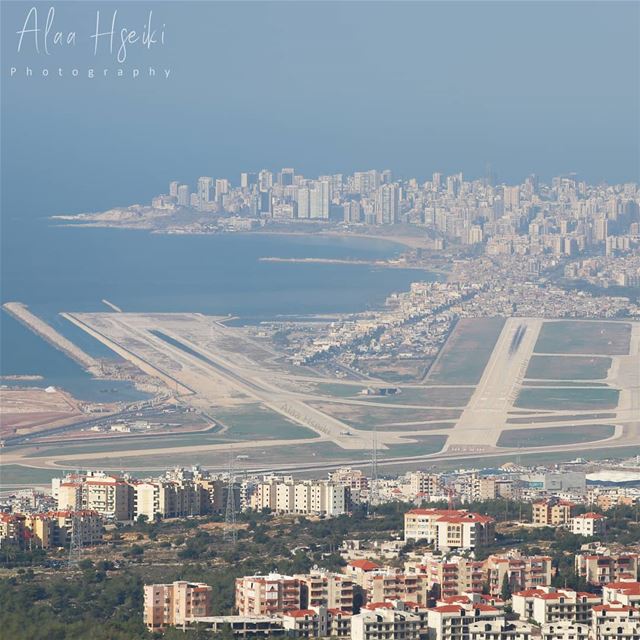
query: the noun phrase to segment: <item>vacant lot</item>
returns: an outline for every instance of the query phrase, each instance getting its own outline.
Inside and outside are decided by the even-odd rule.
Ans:
[[[435,387],[419,388],[401,388],[401,392],[393,395],[381,396],[361,396],[360,399],[367,400],[373,403],[417,405],[426,406],[465,407],[474,391],[473,387]]]
[[[574,356],[569,357],[557,356],[544,356],[536,355],[531,358],[526,374],[526,378],[562,380],[581,380],[602,379],[606,378],[608,370],[611,365],[611,358],[605,357],[586,357]]]
[[[553,321],[544,323],[535,347],[535,353],[570,354],[627,355],[629,351],[631,324],[622,322],[574,321]]]
[[[596,441],[606,439],[614,434],[615,427],[611,425],[586,425],[582,426],[575,426],[533,429],[523,429],[503,431],[497,443],[499,447],[530,447],[571,444]]]
[[[213,411],[214,417],[230,428],[223,435],[230,440],[243,440],[316,438],[317,434],[311,430],[286,419],[282,415],[256,404],[250,404],[240,408]]]
[[[392,457],[409,456],[426,455],[436,453],[442,450],[446,441],[446,436],[422,436],[415,438],[411,438],[417,442],[410,442],[394,445],[390,445],[387,450],[379,451],[379,458],[382,459]]]
[[[615,389],[603,388],[534,388],[522,388],[514,405],[521,408],[539,409],[568,410],[613,409],[617,407],[619,391]]]
[[[428,384],[474,384],[478,383],[494,348],[505,322],[504,318],[466,318],[459,321],[428,374],[427,379]]]
[[[386,407],[342,404],[337,402],[331,403],[315,403],[309,403],[318,409],[343,421],[358,429],[368,430],[375,426],[383,428],[387,425],[393,425],[405,423],[422,423],[426,421],[437,421],[457,419],[462,414],[460,410],[438,409],[410,409]],[[416,430],[421,428],[417,425]]]

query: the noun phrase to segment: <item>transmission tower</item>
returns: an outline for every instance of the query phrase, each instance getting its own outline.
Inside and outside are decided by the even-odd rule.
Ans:
[[[228,477],[227,496],[225,516],[224,539],[232,541],[233,545],[237,541],[236,518],[236,506],[234,480],[234,462],[232,453],[230,452],[229,458]]]
[[[83,537],[83,525],[81,516],[78,515],[78,510],[82,508],[82,486],[79,482],[75,490],[75,507],[71,515],[71,535],[69,549],[68,566],[71,568],[77,565],[82,558],[82,551],[84,542]]]
[[[370,506],[375,506],[379,503],[378,482],[378,453],[377,430],[376,424],[375,426],[374,424],[372,432],[371,468],[371,482],[369,500]]]

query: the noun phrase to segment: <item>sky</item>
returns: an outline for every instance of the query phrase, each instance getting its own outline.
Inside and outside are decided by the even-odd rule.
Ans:
[[[146,201],[173,179],[193,183],[200,174],[238,180],[240,171],[291,166],[308,175],[389,167],[397,176],[425,178],[435,171],[481,177],[489,163],[500,180],[515,182],[534,172],[545,178],[572,171],[588,181],[637,181],[640,168],[640,4],[633,2],[360,2],[2,2],[2,210],[35,216],[89,210]],[[118,8],[117,28],[140,29],[152,9],[154,26],[164,24],[165,44],[131,45],[121,65],[104,45],[95,56],[90,39],[99,9],[105,23]],[[33,34],[25,35],[21,52],[17,51],[18,33],[33,5],[43,28],[49,7],[55,7],[53,32],[77,30],[76,46],[53,46],[50,55],[35,53]],[[158,72],[154,79],[144,75],[150,65]],[[140,68],[141,77],[131,78],[133,68]],[[169,68],[170,78],[157,77]],[[92,67],[98,77],[86,77]],[[113,75],[123,67],[124,78]],[[27,65],[35,75],[25,77]]]

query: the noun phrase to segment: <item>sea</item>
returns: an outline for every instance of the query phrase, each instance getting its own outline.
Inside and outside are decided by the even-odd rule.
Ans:
[[[248,323],[288,316],[356,312],[380,307],[391,292],[406,290],[417,279],[435,279],[435,275],[414,270],[378,267],[373,265],[260,261],[262,257],[376,260],[396,256],[405,248],[397,243],[378,239],[308,235],[240,234],[198,235],[167,235],[131,230],[58,226],[46,217],[4,218],[2,222],[1,302],[20,301],[88,352],[101,357],[116,357],[108,349],[62,318],[59,312],[110,311],[101,300],[105,299],[128,312],[199,312],[207,314],[236,316]],[[129,383],[94,379],[78,365],[3,311],[0,315],[0,371],[2,375],[40,375],[42,380],[17,383],[64,388],[80,399],[90,401],[134,400],[143,396]]]

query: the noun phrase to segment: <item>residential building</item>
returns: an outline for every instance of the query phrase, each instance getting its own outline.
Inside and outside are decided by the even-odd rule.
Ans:
[[[629,580],[624,580],[617,582],[611,583],[603,587],[603,603],[610,603],[618,602],[622,604],[636,607],[640,607],[640,582]]]
[[[552,561],[551,556],[523,556],[519,554],[503,555],[492,555],[484,561],[484,567],[490,594],[496,596],[500,595],[506,577],[511,593],[543,586],[551,585]]]
[[[591,615],[593,606],[602,603],[602,598],[598,595],[548,587],[542,587],[514,593],[512,597],[512,609],[524,620],[532,619],[540,624],[553,623],[564,620],[572,622],[585,623],[591,624]]]
[[[302,515],[337,516],[348,512],[349,504],[349,488],[342,483],[323,480],[313,480],[295,481],[290,477],[281,478],[277,477],[271,477],[258,484],[251,498],[251,507],[257,510],[268,509],[281,514],[293,513]]]
[[[295,575],[294,578],[298,579],[300,586],[301,609],[309,609],[324,606],[330,609],[338,609],[348,611],[353,611],[354,582],[343,574],[331,572],[323,569],[313,568],[309,574]]]
[[[463,593],[481,593],[486,583],[487,575],[483,562],[457,556],[440,557],[426,556],[415,568],[416,572],[425,574],[430,592],[435,598],[446,598],[459,595]]]
[[[404,534],[405,540],[423,540],[434,545],[436,549],[448,550],[457,549],[473,549],[478,545],[488,544],[493,541],[495,533],[495,522],[493,518],[475,513],[471,513],[463,510],[419,509],[412,509],[405,514],[404,527]]]
[[[351,636],[351,624],[352,612],[328,608],[323,606],[285,612],[282,616],[283,626],[287,634],[298,638],[329,637],[346,638]]]
[[[409,474],[409,479],[410,489],[412,497],[422,496],[427,501],[433,496],[439,496],[443,493],[442,483],[442,479],[440,475],[421,471],[416,471]]]
[[[23,545],[25,538],[25,516],[22,514],[18,514],[0,513],[0,547],[6,544]]]
[[[100,472],[89,472],[81,475],[71,474],[61,481],[55,478],[52,482],[52,491],[57,497],[57,508],[62,511],[69,510],[89,510],[96,511],[105,518],[117,521],[128,521],[133,518],[134,504],[133,486],[125,480],[116,476],[107,475]]]
[[[144,622],[150,631],[160,631],[169,626],[177,626],[186,624],[189,619],[211,615],[211,598],[212,588],[204,583],[193,583],[185,581],[178,581],[168,584],[152,584],[144,586],[144,601],[143,616]]]
[[[571,530],[573,534],[588,537],[595,537],[604,535],[606,528],[606,516],[592,512],[587,513],[575,516],[571,521]]]
[[[520,621],[506,621],[498,619],[499,620],[475,622],[468,625],[468,636],[469,640],[531,640],[534,633],[534,628],[531,624]]]
[[[421,617],[417,614],[409,611],[397,609],[392,606],[383,604],[374,608],[364,608],[356,615],[351,617],[351,640],[420,640],[422,629]]]
[[[634,627],[638,628],[640,624],[640,608],[616,602],[593,606],[591,637],[595,640],[602,635],[606,636],[611,635],[611,630],[619,626],[628,624]]]
[[[301,590],[298,578],[273,573],[266,575],[247,576],[236,579],[235,598],[235,604],[239,615],[250,616],[278,615],[288,611],[301,609]]]
[[[588,624],[574,622],[570,620],[559,620],[561,621],[544,624],[541,627],[541,640],[589,640],[589,636],[590,628]]]
[[[639,560],[639,554],[630,552],[622,553],[611,553],[605,549],[601,548],[591,552],[580,553],[575,556],[575,566],[576,574],[591,584],[596,585],[602,585],[623,580],[633,580],[638,576]]]
[[[549,526],[559,526],[568,525],[571,520],[572,511],[576,505],[568,501],[557,498],[548,498],[533,503],[532,508],[532,520],[534,524]]]
[[[498,608],[490,605],[475,603],[465,603],[463,604],[447,604],[437,606],[428,610],[428,624],[430,640],[468,640],[470,625],[478,623],[504,622],[504,617]]]

